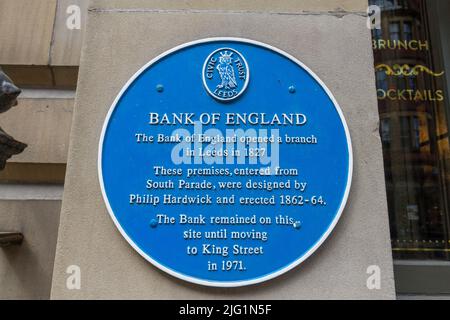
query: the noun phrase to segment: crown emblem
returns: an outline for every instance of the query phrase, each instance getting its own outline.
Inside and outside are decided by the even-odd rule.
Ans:
[[[221,57],[226,58],[230,58],[230,60],[233,54],[231,51],[230,53],[227,51],[223,51],[225,52],[220,52]]]

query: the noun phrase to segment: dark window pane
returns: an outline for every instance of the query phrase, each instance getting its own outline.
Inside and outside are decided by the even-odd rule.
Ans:
[[[373,1],[369,2],[382,8],[381,25],[386,29],[372,33],[375,41],[374,52],[380,119],[380,136],[383,147],[386,186],[393,252],[396,259],[423,259],[450,260],[450,147],[448,131],[450,104],[448,99],[450,66],[450,24],[448,17],[450,10],[450,1],[422,0],[393,0]]]
[[[393,23],[389,23],[389,30],[390,40],[392,40],[396,41],[400,40],[400,23],[396,22],[391,22]]]
[[[412,27],[412,26],[411,22],[404,22],[403,25],[403,40],[409,41],[413,40]]]

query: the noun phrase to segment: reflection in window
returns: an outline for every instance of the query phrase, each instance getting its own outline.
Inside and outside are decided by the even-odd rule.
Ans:
[[[412,25],[411,22],[404,22],[403,25],[403,40],[410,41],[413,39],[412,29]]]
[[[373,4],[377,5],[383,9],[386,10],[390,10],[407,9],[408,7],[408,1],[406,0],[375,0],[370,2]]]
[[[407,88],[406,81],[407,83],[406,77],[402,75],[403,76],[400,76],[396,77],[397,89],[402,90],[408,89]]]
[[[386,65],[394,71],[387,73],[379,67],[375,73],[377,89],[390,94],[378,94],[380,121],[380,137],[382,141],[391,235],[394,259],[437,259],[450,261],[450,146],[448,130],[450,106],[447,96],[450,87],[449,70],[444,68],[450,66],[450,45],[444,47],[450,38],[450,23],[437,20],[438,13],[435,0],[407,0],[401,1],[387,0],[383,1],[371,0],[369,4],[376,4],[382,8],[381,21],[382,31],[373,33],[374,39],[385,45],[374,46],[375,66]],[[389,45],[389,40],[401,41],[399,43]],[[426,67],[430,72],[424,71],[420,66]]]
[[[416,90],[417,88],[417,84],[416,86],[417,81],[417,77],[413,75],[407,75],[409,76],[402,75],[398,75],[400,76],[396,76],[395,79],[396,86],[398,90]]]
[[[418,117],[415,116],[411,118],[411,129],[412,133],[411,138],[411,145],[413,150],[419,150],[420,146],[420,121]]]
[[[417,77],[412,75],[413,76],[408,76],[407,79],[407,84],[408,82],[407,88],[412,90],[416,90],[417,88]]]
[[[385,91],[387,91],[388,87],[387,78],[385,71],[381,70],[380,70],[376,72],[376,76],[377,86],[378,89],[382,89]]]
[[[382,39],[382,29],[373,29],[372,34],[373,39],[378,40]]]
[[[401,143],[403,150],[418,151],[420,146],[420,123],[418,117],[414,116],[400,116],[400,135]]]
[[[392,40],[396,41],[400,40],[400,23],[398,22],[392,22],[390,23],[389,24],[389,30],[390,40]]]
[[[391,138],[390,133],[390,119],[386,118],[380,121],[380,131],[381,139],[384,145],[387,147],[389,146]]]

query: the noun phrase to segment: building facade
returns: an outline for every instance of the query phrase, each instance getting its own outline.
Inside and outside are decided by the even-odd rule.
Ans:
[[[106,79],[91,79],[90,75],[103,75],[92,61],[101,58],[116,65],[119,60],[111,50],[127,53],[127,46],[137,46],[136,50],[144,52],[146,35],[156,39],[153,51],[161,52],[186,40],[214,35],[211,21],[236,23],[232,33],[269,41],[268,37],[280,35],[280,46],[303,53],[321,77],[332,74],[329,79],[336,91],[346,92],[348,99],[354,94],[348,84],[360,82],[351,61],[343,61],[342,39],[333,40],[332,27],[349,33],[347,40],[353,39],[363,47],[351,47],[357,68],[373,62],[372,79],[363,81],[370,90],[354,88],[361,100],[378,101],[378,117],[375,137],[381,145],[384,164],[384,177],[378,177],[386,185],[377,210],[368,215],[383,215],[383,207],[388,209],[395,284],[398,297],[430,297],[450,295],[450,233],[450,210],[448,204],[450,176],[448,122],[450,83],[450,6],[447,0],[382,0],[284,1],[225,1],[217,7],[204,1],[173,2],[58,0],[33,1],[29,0],[3,0],[0,4],[0,66],[23,91],[17,107],[0,117],[0,125],[17,139],[29,145],[25,152],[12,158],[0,175],[0,231],[19,231],[25,236],[23,244],[0,249],[0,299],[34,299],[96,297],[109,297],[106,292],[115,286],[107,287],[78,296],[64,293],[67,278],[76,262],[67,263],[68,252],[79,257],[90,283],[101,286],[100,281],[110,277],[100,275],[95,262],[81,253],[82,249],[93,248],[111,235],[100,226],[99,240],[80,230],[80,246],[70,244],[76,236],[72,221],[87,223],[88,216],[74,216],[74,208],[93,201],[88,194],[83,194],[75,175],[94,185],[90,162],[80,159],[76,154],[84,154],[89,160],[90,151],[72,141],[83,138],[79,133],[86,129],[86,141],[97,136],[95,123],[74,112],[75,96],[79,110],[92,101],[107,101],[108,88],[116,94],[124,81],[97,88],[89,86]],[[122,60],[128,67],[111,67],[111,78],[125,79],[141,66],[131,53]],[[154,35],[151,26],[131,29],[136,24],[125,22],[135,18],[139,21],[164,25],[164,34]],[[125,286],[123,296],[114,290],[110,297],[159,297],[144,290],[137,295]],[[178,20],[186,25],[186,34],[178,34],[166,23]],[[353,190],[356,204],[357,190],[369,191],[360,172]],[[353,129],[357,141],[365,133],[364,120],[359,119]],[[126,32],[116,34],[106,33],[108,23],[126,27]],[[360,104],[347,111],[350,117],[359,117],[365,106]],[[71,180],[65,200],[61,223],[60,216],[66,178]],[[276,24],[288,32],[281,36],[276,26],[265,32],[260,26]],[[161,297],[179,297],[173,287],[168,286]],[[338,53],[334,59],[323,53],[326,46]],[[384,251],[382,244],[368,245],[368,249]],[[363,268],[357,278],[365,279],[370,276]],[[324,61],[322,65],[314,59],[314,49]],[[388,290],[373,298],[391,298]],[[337,81],[344,69],[348,70],[341,85]],[[223,297],[221,292],[211,291],[210,297]],[[297,51],[296,43],[305,44],[307,49]],[[358,235],[345,241],[365,240]],[[371,174],[370,166],[358,171]],[[362,219],[354,212],[348,219]],[[387,284],[393,270],[386,270]],[[105,43],[123,43],[116,46],[106,47]],[[306,277],[295,281],[315,282]],[[73,201],[71,194],[78,194],[77,203]],[[343,297],[351,298],[356,295],[343,293]],[[112,268],[107,271],[114,275],[118,270]],[[130,42],[130,33],[138,39]],[[337,66],[331,72],[327,65]],[[185,295],[191,289],[182,288]]]

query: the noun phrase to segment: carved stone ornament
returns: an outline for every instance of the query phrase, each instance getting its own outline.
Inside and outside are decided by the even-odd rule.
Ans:
[[[17,105],[17,98],[21,92],[19,88],[13,84],[12,80],[0,69],[0,113],[4,113],[13,107]],[[11,156],[19,154],[24,151],[27,145],[21,142],[17,141],[9,135],[0,127],[0,170],[4,169],[6,162]]]

